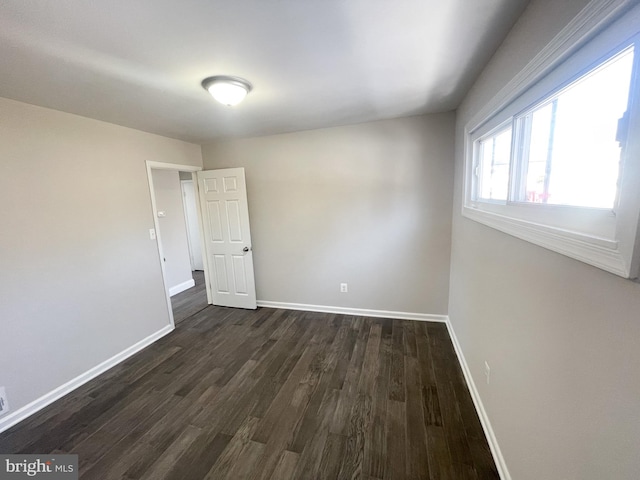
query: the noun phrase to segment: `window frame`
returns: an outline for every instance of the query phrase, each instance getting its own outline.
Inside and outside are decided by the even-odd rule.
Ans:
[[[463,216],[517,237],[626,278],[637,279],[640,272],[640,232],[638,228],[640,213],[640,68],[640,6],[631,7],[632,2],[621,0],[606,2],[594,0],[537,56],[465,126],[465,164]],[[634,62],[631,84],[626,144],[623,149],[617,201],[613,209],[543,204],[517,201],[513,187],[522,165],[513,163],[514,150],[519,133],[519,118],[560,92],[583,75],[618,54],[631,45],[635,45]],[[504,130],[510,126],[512,130],[512,142],[508,194],[506,201],[479,198],[478,152],[480,141]]]

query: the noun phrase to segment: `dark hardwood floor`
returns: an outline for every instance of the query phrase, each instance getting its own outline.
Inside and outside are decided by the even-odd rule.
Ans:
[[[192,274],[195,282],[195,286],[175,295],[171,298],[175,326],[176,325],[208,306],[207,302],[204,275],[204,271],[193,271]]]
[[[0,435],[0,453],[78,453],[81,479],[275,479],[494,479],[499,478],[444,324],[383,319],[262,308],[252,311],[206,306],[180,323],[174,332],[11,429]]]

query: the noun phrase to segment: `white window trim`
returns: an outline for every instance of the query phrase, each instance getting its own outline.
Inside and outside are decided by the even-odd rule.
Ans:
[[[637,278],[639,273],[640,253],[638,222],[638,210],[640,202],[640,195],[626,199],[630,212],[624,212],[622,224],[618,226],[614,240],[537,223],[481,209],[480,202],[473,201],[473,165],[474,145],[473,134],[490,121],[494,121],[497,114],[593,38],[638,2],[631,0],[592,0],[569,24],[474,116],[464,129],[464,156],[465,160],[462,215],[468,218],[519,238],[626,278]],[[629,168],[625,167],[623,190],[629,192],[640,190],[640,169],[636,160]],[[640,154],[640,148],[635,145],[636,154]],[[637,48],[636,55],[640,54]]]

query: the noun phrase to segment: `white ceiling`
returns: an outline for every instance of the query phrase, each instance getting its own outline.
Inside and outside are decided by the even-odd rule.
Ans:
[[[1,0],[0,5],[0,96],[202,144],[220,137],[261,135],[317,128],[454,109],[526,5],[527,0],[110,0]],[[203,78],[220,74],[241,76],[253,83],[254,89],[240,106],[227,107],[217,104],[199,84]]]

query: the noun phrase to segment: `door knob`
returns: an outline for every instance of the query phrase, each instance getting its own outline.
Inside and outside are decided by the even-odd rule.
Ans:
[[[246,246],[243,248],[243,252],[247,252],[249,251],[249,247]]]

